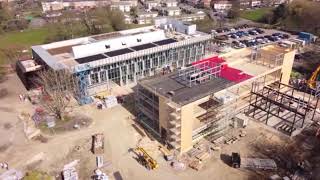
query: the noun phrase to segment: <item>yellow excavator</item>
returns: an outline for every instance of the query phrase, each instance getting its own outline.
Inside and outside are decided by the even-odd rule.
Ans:
[[[138,158],[139,162],[143,165],[148,169],[150,170],[154,170],[154,169],[158,168],[158,164],[157,161],[152,158],[143,148],[138,146],[139,147],[135,148],[135,151],[138,156]]]
[[[316,90],[317,86],[317,81],[320,81],[320,65],[319,65],[316,70],[312,73],[311,77],[308,79],[307,84],[310,89]]]

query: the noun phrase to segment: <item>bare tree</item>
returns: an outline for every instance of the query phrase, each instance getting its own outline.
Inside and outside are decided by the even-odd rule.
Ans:
[[[38,83],[42,86],[43,90],[43,94],[40,99],[41,104],[47,112],[53,114],[58,119],[63,120],[67,107],[69,107],[71,97],[76,93],[77,89],[77,84],[73,74],[66,70],[61,70],[57,71],[51,70],[45,70],[38,73]]]

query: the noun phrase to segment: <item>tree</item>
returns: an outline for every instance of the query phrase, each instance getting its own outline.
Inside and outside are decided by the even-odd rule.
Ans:
[[[4,57],[5,63],[13,65],[12,67],[16,67],[14,66],[19,59],[23,54],[23,46],[16,44],[12,44],[14,45],[10,45],[0,48],[0,55],[1,53]]]
[[[35,83],[40,84],[43,89],[43,94],[40,99],[40,103],[47,112],[53,114],[57,119],[62,120],[64,119],[64,115],[66,111],[67,107],[69,107],[71,97],[77,93],[77,83],[75,78],[73,74],[67,70],[60,70],[54,71],[56,70],[44,70],[38,73],[38,77]]]
[[[276,23],[283,19],[287,16],[288,12],[288,9],[285,4],[280,4],[279,6],[275,8],[272,12],[272,23]]]
[[[136,17],[138,13],[138,11],[137,7],[132,7],[130,10],[130,15]]]
[[[230,10],[228,12],[228,18],[235,19],[237,19],[240,15],[240,2],[239,0],[235,0],[233,1],[232,2],[232,6]]]

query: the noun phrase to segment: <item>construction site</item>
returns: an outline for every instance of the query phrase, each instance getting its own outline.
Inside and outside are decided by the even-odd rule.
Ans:
[[[160,18],[152,26],[41,45],[32,47],[33,59],[17,63],[17,73],[8,75],[6,83],[1,82],[0,86],[6,89],[7,94],[0,97],[0,137],[0,180],[31,178],[40,179],[44,178],[69,180],[88,179],[100,180],[113,179],[117,180],[134,179],[176,179],[180,180],[205,179],[247,180],[266,179],[276,180],[291,179],[317,180],[320,176],[320,111],[319,94],[317,78],[320,71],[315,71],[309,83],[312,91],[295,87],[290,84],[291,73],[297,49],[272,43],[247,48],[235,49],[229,52],[219,54],[212,52],[211,35],[197,31],[195,25],[174,20]],[[56,71],[66,69],[72,73],[78,84],[80,95],[72,97],[65,95],[69,102],[63,119],[59,119],[47,111],[41,99],[43,93],[49,101],[54,102],[49,93],[33,84],[33,80],[43,69],[52,69]]]

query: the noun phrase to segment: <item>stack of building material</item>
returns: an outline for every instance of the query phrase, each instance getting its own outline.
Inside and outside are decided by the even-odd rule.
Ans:
[[[78,163],[79,161],[80,160],[76,160],[71,162],[70,163],[65,165],[63,169],[62,176],[63,174],[63,179],[66,180],[77,180],[79,179],[78,174],[75,167]]]
[[[39,100],[42,94],[42,90],[40,89],[36,89],[29,91],[27,95],[29,99],[32,104],[37,104],[41,101]]]
[[[182,171],[186,169],[186,167],[185,163],[177,161],[171,163],[172,167],[176,170],[178,170]]]
[[[277,166],[274,160],[270,159],[266,159],[252,158],[241,158],[241,167],[246,168],[255,169],[272,170],[276,170],[277,168]]]
[[[28,139],[32,139],[34,137],[38,136],[40,134],[40,130],[35,127],[35,124],[32,119],[30,115],[30,114],[23,112],[19,115],[19,119],[23,122],[24,132],[26,136]]]
[[[198,170],[202,169],[203,165],[203,164],[200,160],[196,160],[196,159],[190,162],[192,163],[189,163],[189,167],[193,169]]]
[[[197,159],[201,161],[204,161],[210,158],[210,154],[207,152],[202,152],[196,156]]]
[[[67,169],[63,170],[63,176],[64,180],[78,180],[78,175],[76,171],[75,167],[74,167]]]
[[[103,133],[100,133],[93,135],[92,150],[94,154],[100,154],[104,153],[104,137]]]
[[[118,105],[117,98],[114,96],[109,96],[105,98],[105,106],[108,108],[114,107],[114,106]]]
[[[97,169],[93,172],[95,172],[95,175],[93,177],[94,180],[108,180],[109,178],[107,175],[100,170],[98,169]]]

